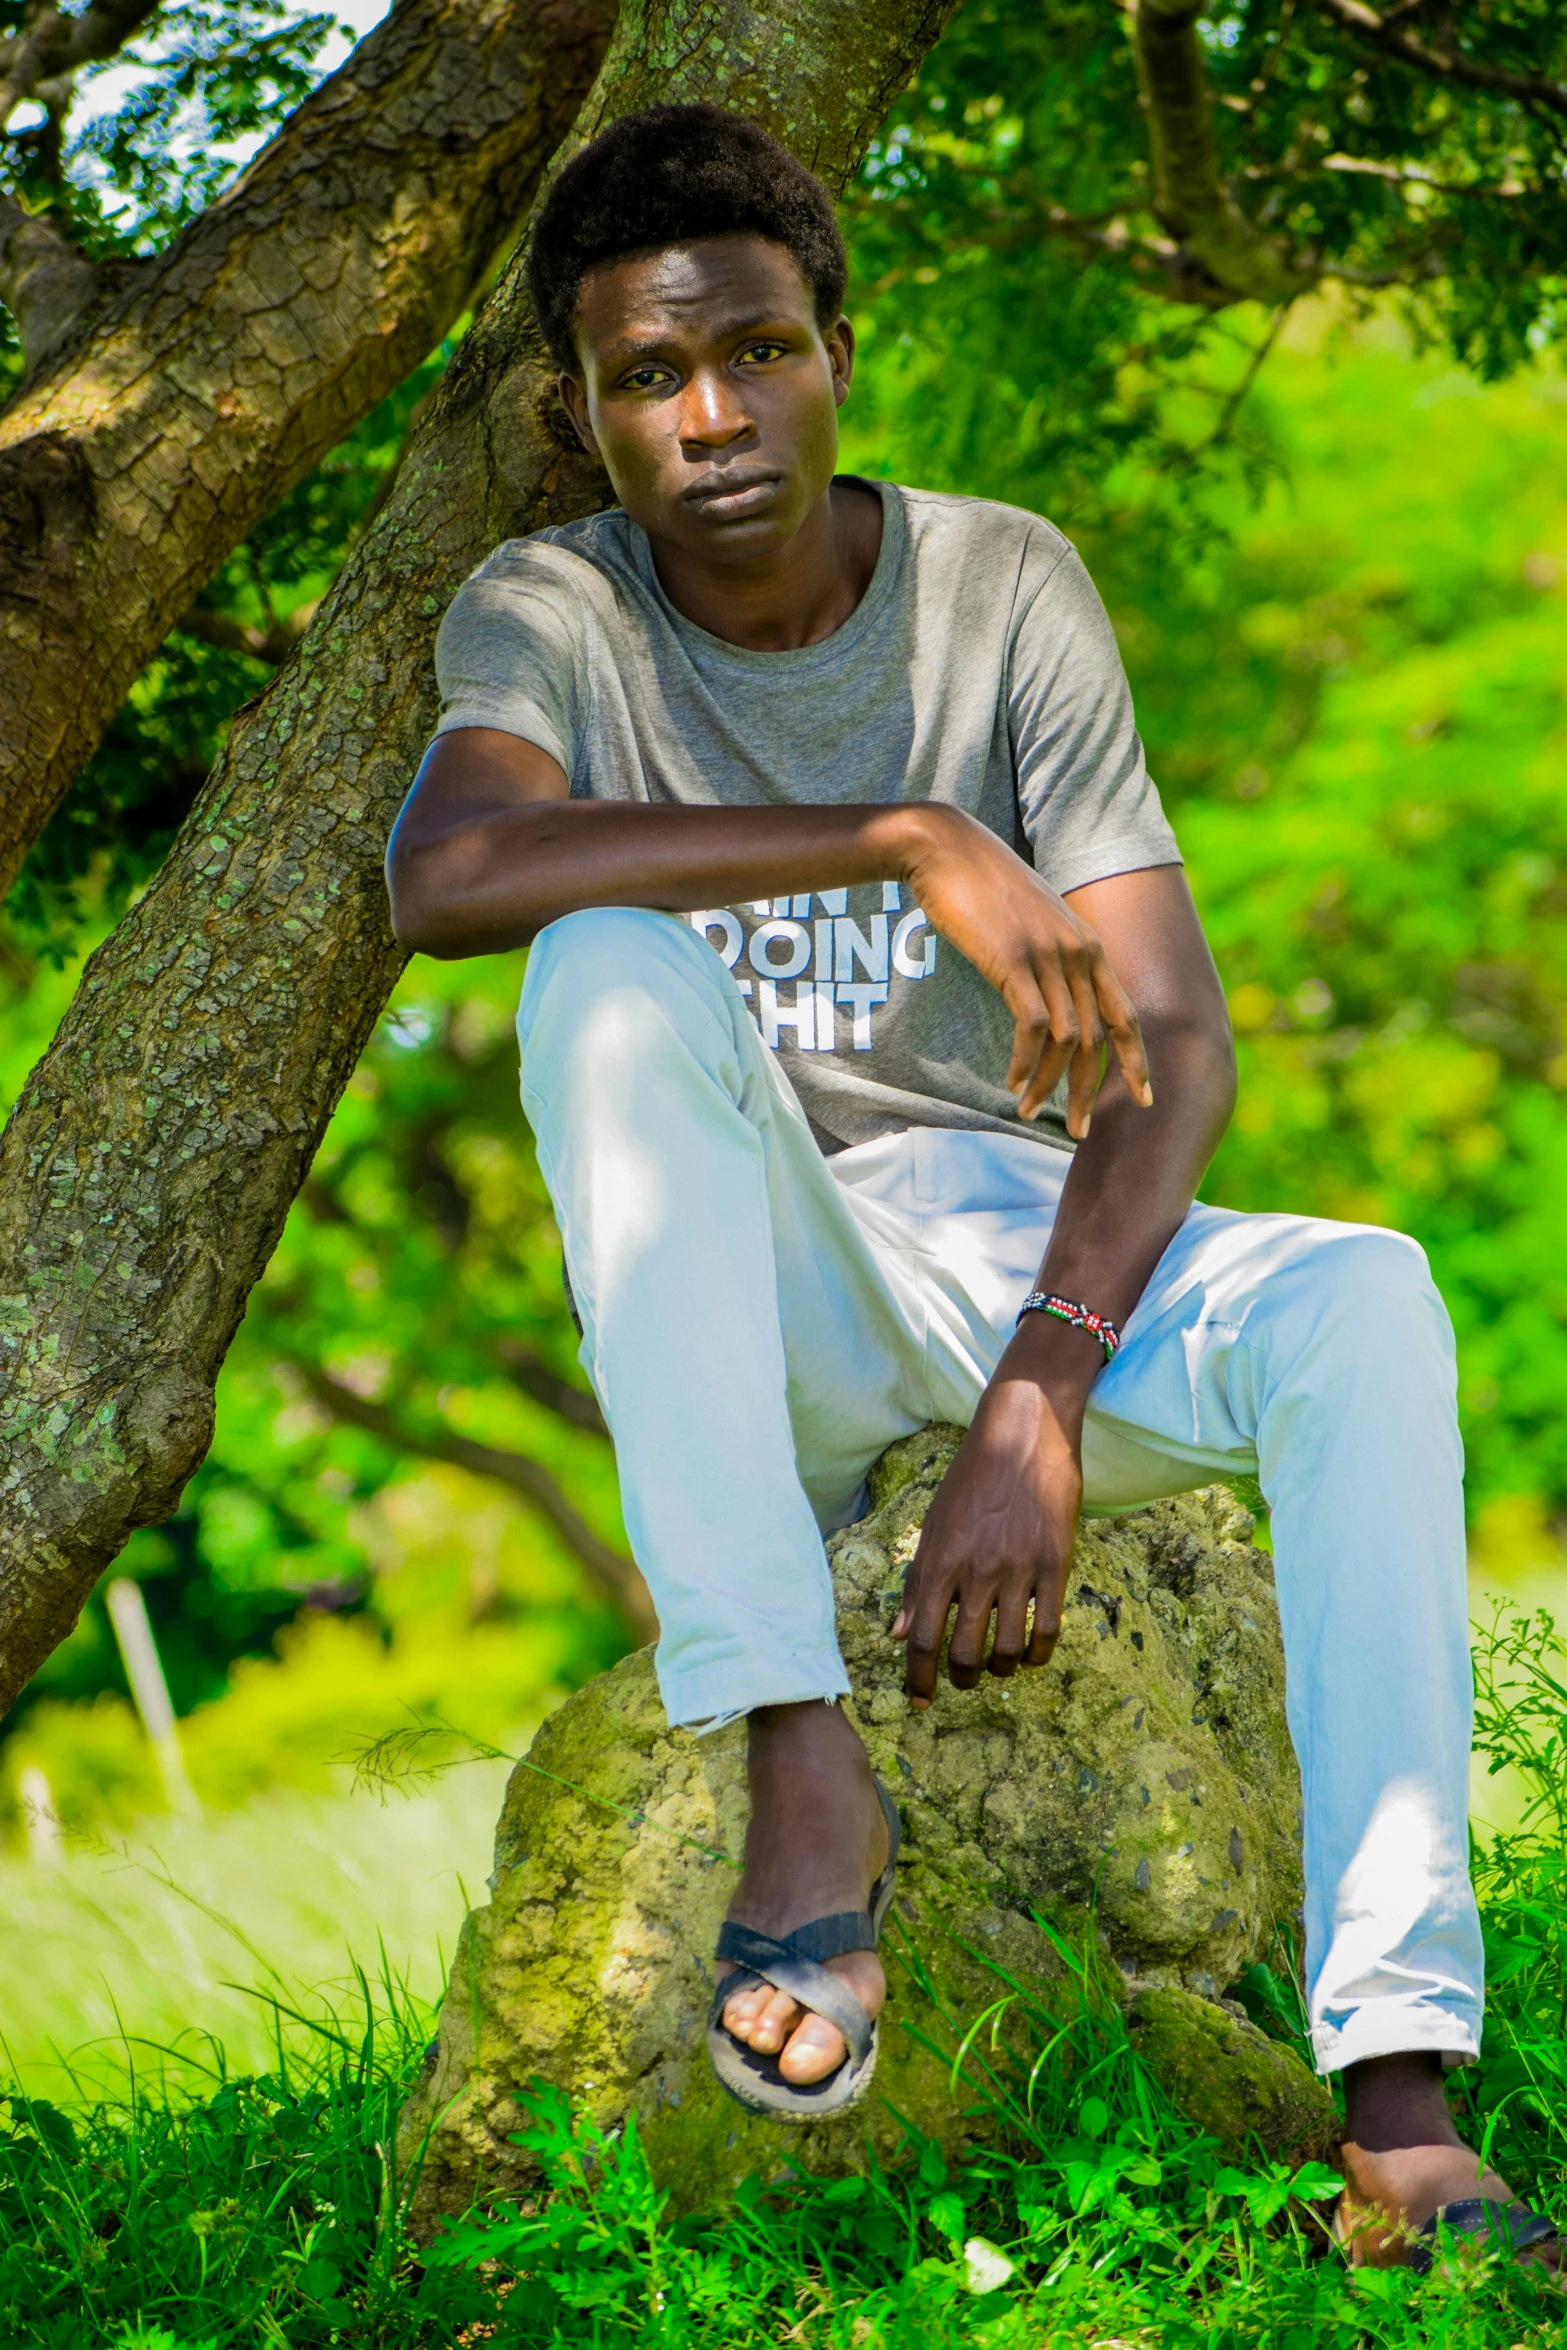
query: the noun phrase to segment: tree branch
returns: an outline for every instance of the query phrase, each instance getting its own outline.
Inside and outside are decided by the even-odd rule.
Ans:
[[[1336,153],[1321,158],[1319,169],[1378,178],[1389,184],[1419,186],[1441,194],[1465,198],[1513,200],[1526,197],[1543,197],[1546,189],[1511,180],[1500,182],[1468,182],[1444,180],[1416,165],[1386,163],[1375,159]]]
[[[1492,91],[1553,112],[1567,114],[1567,85],[1544,76],[1517,73],[1481,62],[1454,46],[1433,42],[1417,32],[1397,30],[1390,18],[1402,10],[1380,14],[1361,0],[1317,0],[1323,12],[1372,47],[1426,75],[1475,89]]]
[[[631,1559],[598,1539],[545,1468],[528,1456],[478,1443],[448,1430],[427,1433],[411,1427],[385,1406],[362,1397],[317,1367],[289,1357],[314,1398],[339,1421],[365,1432],[398,1452],[445,1463],[508,1486],[548,1520],[594,1584],[612,1601],[642,1646],[657,1636],[657,1620],[645,1581]]]
[[[1002,231],[970,240],[983,249],[1001,251],[1015,248],[1042,234],[1076,246],[1081,253],[1126,264],[1143,283],[1159,280],[1159,291],[1170,301],[1216,310],[1227,307],[1237,298],[1232,288],[1221,283],[1191,248],[1172,237],[1136,232],[1123,215],[1077,216],[1054,204],[1032,207],[1026,219]],[[889,274],[874,291],[880,292],[895,282],[901,272]]]
[[[613,22],[614,0],[402,0],[292,115],[236,182],[157,257],[100,268],[91,304],[46,352],[0,420],[0,895],[150,658],[230,552],[295,484],[437,345],[516,226],[590,83]]]
[[[31,359],[46,349],[85,306],[97,281],[95,268],[46,215],[29,212],[14,198],[0,190],[0,300],[13,315],[24,352]]]
[[[551,1369],[537,1349],[520,1340],[502,1338],[495,1343],[494,1353],[516,1386],[528,1396],[575,1427],[607,1438],[609,1431],[597,1401],[591,1393],[570,1384]]]
[[[4,125],[18,104],[36,93],[40,84],[75,72],[82,66],[114,55],[153,16],[161,0],[97,0],[80,14],[68,15],[46,6],[23,31],[0,44],[0,126]]]
[[[226,614],[195,605],[176,622],[176,631],[223,650],[242,653],[276,667],[288,657],[303,636],[315,609],[313,601],[265,627],[249,626]]]
[[[1291,304],[1287,302],[1278,306],[1265,332],[1252,352],[1240,379],[1227,395],[1214,426],[1207,438],[1189,453],[1188,462],[1194,465],[1225,440],[1258,375],[1274,347],[1289,314]]]
[[[1132,27],[1140,93],[1149,128],[1154,184],[1154,211],[1163,225],[1232,298],[1253,299],[1273,305],[1310,288],[1321,272],[1292,258],[1242,211],[1223,176],[1213,121],[1213,109],[1195,24],[1202,11],[1198,0],[1138,0]]]

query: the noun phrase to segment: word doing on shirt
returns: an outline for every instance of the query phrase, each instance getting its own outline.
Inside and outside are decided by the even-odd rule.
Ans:
[[[696,910],[687,917],[692,927],[713,945],[745,998],[753,997],[753,980],[736,970],[743,952],[754,976],[753,1019],[768,1047],[777,1050],[787,1030],[799,1050],[835,1051],[843,1047],[839,1013],[849,1014],[849,1041],[856,1052],[873,1050],[872,1012],[888,1001],[893,976],[921,981],[935,972],[938,943],[921,908],[903,913],[899,883],[882,883],[882,908],[862,923],[849,915],[847,888],[754,901],[742,911],[758,918],[747,941],[740,914],[728,908]],[[780,986],[794,982],[793,999],[783,997]]]

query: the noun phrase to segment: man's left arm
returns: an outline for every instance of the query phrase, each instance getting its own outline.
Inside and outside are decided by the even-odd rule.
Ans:
[[[1133,1102],[1113,1062],[1094,1104],[1088,1134],[1077,1147],[1037,1286],[1080,1302],[1122,1328],[1183,1219],[1230,1116],[1235,1089],[1233,1044],[1222,989],[1180,865],[1127,873],[1072,891],[1065,902],[1096,933],[1140,1020],[1152,1078],[1152,1108]],[[1098,1339],[1045,1313],[1027,1314],[1007,1346],[925,1523],[893,1636],[907,1640],[907,1687],[916,1708],[930,1703],[941,1643],[953,1605],[958,1608],[947,1663],[953,1685],[972,1688],[984,1669],[1000,1675],[1049,1661],[1058,1634],[1081,1498],[1081,1433],[1090,1388],[1105,1359]]]

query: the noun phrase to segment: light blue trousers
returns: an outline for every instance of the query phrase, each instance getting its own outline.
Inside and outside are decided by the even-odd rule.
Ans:
[[[614,1433],[628,1533],[659,1613],[658,1677],[671,1721],[690,1725],[847,1691],[821,1534],[857,1514],[867,1469],[888,1444],[933,1420],[969,1423],[1044,1253],[1070,1159],[1027,1138],[919,1128],[825,1158],[719,956],[678,917],[612,908],[553,923],[534,944],[518,1017],[524,1093],[584,1329],[582,1359]],[[1419,1246],[1388,1230],[1196,1205],[1166,1252],[1091,1396],[1082,1448],[1087,1508],[1122,1509],[1239,1471],[1257,1474],[1272,1514],[1292,1735],[1303,1778],[1308,1993],[1320,2069],[1404,2050],[1478,2053],[1484,1977],[1465,1831],[1472,1700],[1453,1336]]]

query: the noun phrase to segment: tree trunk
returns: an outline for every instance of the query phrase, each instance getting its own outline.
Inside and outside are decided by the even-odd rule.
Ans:
[[[143,667],[226,555],[287,491],[436,345],[521,217],[591,83],[613,24],[613,0],[407,0],[305,104],[233,187],[156,260],[99,269],[84,307],[0,421],[0,895]]]
[[[93,960],[53,1046],[27,1084],[0,1145],[0,1707],[70,1629],[96,1579],[133,1529],[166,1516],[209,1443],[216,1372],[334,1106],[404,961],[390,932],[382,872],[384,842],[436,713],[430,646],[453,589],[496,540],[602,504],[603,477],[563,446],[551,422],[555,393],[514,259],[417,426],[393,493],[278,679],[237,721],[225,752],[155,884]],[[703,0],[629,0],[575,137],[652,98],[713,99],[751,113],[840,189],[895,96],[953,11],[948,0]]]

